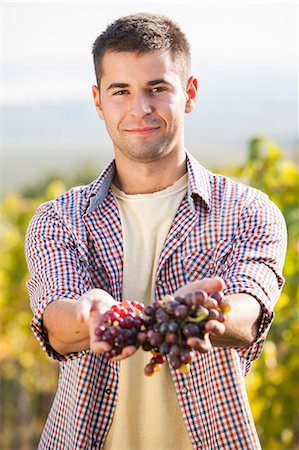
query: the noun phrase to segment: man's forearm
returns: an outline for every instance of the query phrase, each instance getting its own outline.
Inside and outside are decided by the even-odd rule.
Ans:
[[[232,307],[225,322],[225,332],[223,336],[215,338],[211,332],[211,340],[214,346],[229,347],[237,347],[246,348],[250,346],[255,340],[262,316],[261,308],[257,300],[253,297],[247,294],[233,294],[226,296]]]
[[[60,354],[64,355],[68,353],[89,349],[89,331],[87,323],[80,323],[77,318],[76,304],[75,300],[62,298],[54,301],[49,304],[45,310],[43,316],[43,320],[44,326],[48,334],[49,341],[52,347]]]

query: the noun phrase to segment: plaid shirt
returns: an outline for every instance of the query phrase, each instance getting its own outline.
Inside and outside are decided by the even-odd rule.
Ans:
[[[191,281],[217,275],[223,277],[227,286],[226,293],[247,293],[256,298],[262,307],[263,317],[256,341],[248,349],[230,348],[215,348],[207,354],[197,352],[189,373],[183,375],[177,370],[171,369],[177,396],[187,430],[194,449],[214,450],[219,449],[261,449],[248,403],[244,379],[254,359],[259,356],[274,315],[273,310],[283,284],[282,269],[286,243],[285,223],[278,208],[260,191],[207,171],[187,152],[187,161],[189,181],[188,192],[178,210],[161,253],[156,276],[155,294],[157,299]],[[110,361],[105,355],[97,355],[88,350],[61,356],[50,346],[42,322],[43,312],[49,303],[60,298],[78,299],[83,293],[93,288],[104,288],[119,302],[122,298],[123,247],[121,223],[114,197],[109,189],[116,166],[112,161],[96,181],[86,186],[72,189],[57,199],[41,205],[29,225],[26,242],[26,253],[30,274],[28,285],[33,313],[32,329],[46,353],[60,362],[60,372],[58,389],[39,444],[39,449],[58,450],[101,449],[110,426],[117,399],[119,362]]]

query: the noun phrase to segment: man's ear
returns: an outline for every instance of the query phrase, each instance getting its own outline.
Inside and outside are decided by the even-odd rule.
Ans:
[[[198,88],[198,82],[196,78],[192,76],[188,79],[186,91],[186,96],[185,113],[189,113],[194,109],[197,96]]]
[[[92,91],[94,103],[99,117],[100,119],[104,120],[104,117],[102,108],[100,100],[100,94],[99,90],[97,86],[93,85],[92,87]]]

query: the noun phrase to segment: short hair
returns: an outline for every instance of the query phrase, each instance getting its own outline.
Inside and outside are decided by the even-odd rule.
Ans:
[[[102,59],[107,51],[120,52],[133,52],[140,54],[151,52],[157,50],[169,50],[174,63],[177,63],[179,58],[178,70],[183,84],[188,82],[191,64],[190,45],[185,35],[177,24],[165,16],[147,13],[139,13],[119,18],[108,26],[105,31],[101,33],[95,41],[92,50],[96,76],[98,87],[100,87],[100,82],[103,75]]]

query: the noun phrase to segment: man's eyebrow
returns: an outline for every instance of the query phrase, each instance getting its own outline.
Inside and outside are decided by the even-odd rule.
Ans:
[[[129,84],[125,83],[114,82],[116,83],[112,83],[107,87],[107,91],[111,89],[118,88],[125,88],[129,87]]]
[[[150,86],[154,86],[158,84],[165,84],[169,85],[171,84],[164,79],[156,79],[158,80],[153,80],[148,82],[147,85]]]

